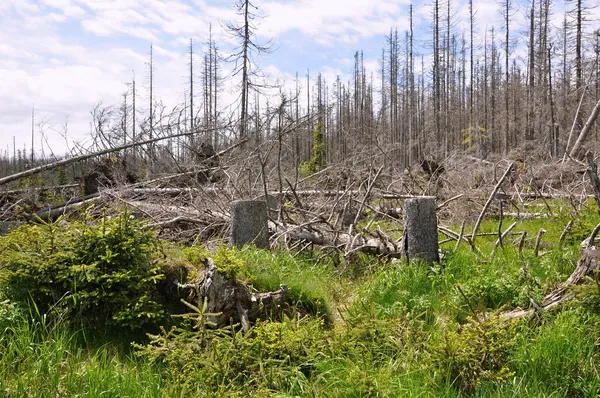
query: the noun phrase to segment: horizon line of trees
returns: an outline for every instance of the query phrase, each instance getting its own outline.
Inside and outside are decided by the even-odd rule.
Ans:
[[[588,11],[583,0],[572,0],[560,27],[551,26],[553,0],[532,0],[528,3],[527,26],[511,26],[511,18],[517,11],[512,0],[500,0],[504,26],[493,26],[483,32],[483,42],[477,41],[473,0],[469,0],[469,19],[465,30],[458,29],[451,0],[433,0],[431,33],[426,47],[416,41],[413,23],[413,5],[409,5],[409,29],[403,32],[393,27],[384,38],[377,74],[366,70],[363,51],[356,51],[350,77],[344,82],[340,76],[328,83],[321,73],[299,75],[289,87],[268,85],[255,60],[258,55],[272,50],[269,44],[256,43],[255,6],[248,0],[238,0],[235,6],[243,22],[225,27],[239,43],[229,58],[222,56],[210,30],[204,54],[195,54],[193,39],[189,44],[189,84],[183,103],[168,109],[153,95],[154,66],[152,46],[148,55],[148,99],[141,104],[135,79],[128,83],[120,104],[113,106],[97,105],[91,112],[91,147],[75,147],[70,155],[150,138],[197,130],[198,136],[167,140],[164,144],[134,149],[128,153],[134,159],[150,161],[161,155],[182,162],[194,160],[202,143],[219,150],[242,138],[248,138],[250,147],[277,139],[294,167],[312,160],[317,145],[322,156],[321,165],[360,159],[371,164],[383,164],[403,169],[426,157],[442,160],[455,153],[463,153],[485,158],[492,156],[535,156],[547,159],[562,157],[572,146],[600,98],[600,29],[587,33],[594,22],[585,19]],[[34,159],[34,133],[32,124],[32,148],[8,148],[0,153],[0,174],[9,174],[49,159]],[[233,80],[241,95],[234,104],[224,104],[220,97],[227,78]],[[299,120],[309,121],[282,138],[284,126]],[[597,120],[590,130],[588,140],[600,140],[600,124]],[[233,62],[233,73],[222,77],[223,62]]]

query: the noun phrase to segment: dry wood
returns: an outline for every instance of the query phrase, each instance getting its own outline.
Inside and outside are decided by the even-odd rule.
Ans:
[[[580,257],[575,270],[564,283],[559,284],[557,288],[543,298],[540,308],[534,309],[523,309],[519,308],[500,314],[501,317],[506,320],[517,319],[523,317],[533,315],[536,311],[546,311],[558,308],[567,301],[573,298],[573,294],[570,287],[585,283],[587,276],[594,276],[594,273],[600,271],[600,250],[594,246],[595,238],[600,231],[600,223],[594,229],[589,238],[582,242],[582,248],[580,251]]]
[[[60,191],[68,189],[76,188],[80,186],[79,184],[67,184],[65,185],[52,186],[44,187],[31,187],[23,189],[7,190],[0,190],[0,195],[5,196],[16,195],[30,192],[31,191]]]
[[[543,213],[539,212],[533,213],[526,213],[520,212],[522,213],[507,212],[509,213],[504,213],[504,216],[508,217],[517,218],[523,220],[531,219],[544,218],[549,217],[548,213]]]
[[[456,240],[456,244],[454,250],[457,251],[459,247],[460,242],[463,240],[464,229],[465,225],[465,221],[463,220],[461,224],[461,225],[458,237]]]
[[[539,251],[539,249],[542,237],[546,232],[546,230],[542,228],[541,227],[536,237],[536,239],[534,249],[534,254],[537,258]]]
[[[60,160],[55,162],[32,168],[28,170],[0,178],[0,185],[4,185],[10,182],[14,181],[33,175],[46,171],[51,170],[74,163],[116,152],[139,146],[150,144],[163,140],[185,136],[198,134],[198,130],[193,132],[178,133],[137,142],[126,144],[112,148]],[[244,143],[247,139],[244,139],[206,160],[218,157],[221,154],[228,152]],[[204,132],[208,132],[219,129],[205,129]]]
[[[588,164],[588,168],[586,171],[590,179],[590,181],[594,190],[594,197],[600,213],[600,179],[597,173],[597,166],[594,161],[594,156],[589,150],[586,154]]]
[[[563,230],[560,236],[559,241],[559,245],[562,245],[565,239],[567,234],[569,233],[574,222],[574,221],[572,218],[567,224]]]
[[[489,196],[487,201],[484,206],[477,220],[474,228],[472,234],[471,245],[474,250],[475,245],[475,241],[479,227],[491,203],[494,199],[494,197],[504,181],[508,176],[512,170],[514,166],[514,162],[511,162]]]
[[[245,331],[249,330],[251,324],[259,319],[266,319],[274,317],[283,310],[288,289],[284,284],[279,291],[263,293],[251,292],[247,285],[233,277],[218,270],[217,266],[210,257],[205,262],[205,270],[204,275],[198,286],[198,291],[202,300],[206,297],[207,303],[206,311],[211,314],[208,319],[218,327],[222,327],[234,323],[241,323]]]
[[[498,240],[496,240],[491,253],[491,257],[493,260],[497,247],[501,245],[501,243],[503,240],[517,224],[517,222],[513,222],[500,236]]]
[[[365,205],[365,203],[368,199],[372,189],[373,189],[374,185],[378,178],[384,167],[385,166],[381,166],[377,171],[374,177],[368,184],[367,190],[362,201],[361,202],[356,212],[356,215],[354,219],[353,223],[355,226],[358,222],[361,212]]]
[[[439,205],[437,206],[436,210],[438,211],[443,208],[450,203],[463,197],[464,195],[465,194],[460,194],[448,199]]]
[[[569,153],[570,157],[574,158],[578,158],[582,148],[582,146],[586,139],[597,117],[600,112],[600,101],[599,99],[593,110],[584,126],[581,131],[573,147]]]
[[[65,203],[49,207],[38,211],[32,214],[30,213],[23,213],[24,217],[29,221],[35,222],[40,220],[44,222],[55,220],[60,217],[79,210],[84,206],[106,199],[106,197],[98,193],[84,198],[80,198],[69,201]]]
[[[346,233],[342,233],[338,231],[321,231],[305,226],[300,226],[271,221],[269,224],[275,228],[276,236],[286,236],[294,240],[299,240],[322,246],[332,247],[338,249],[344,248],[348,252],[361,252],[376,255],[380,255],[398,258],[403,256],[401,242],[392,239],[381,234],[375,236],[364,233],[365,232],[354,234]],[[319,223],[317,220],[310,224],[313,225]]]
[[[576,269],[567,280],[550,293],[543,298],[540,308],[537,311],[547,311],[558,308],[567,301],[573,298],[573,294],[569,288],[575,285],[579,285],[585,282],[585,276],[591,276],[600,269],[600,251],[592,246],[581,250],[579,260]],[[503,319],[510,320],[533,315],[537,309],[524,309],[518,308],[511,311],[500,314]]]

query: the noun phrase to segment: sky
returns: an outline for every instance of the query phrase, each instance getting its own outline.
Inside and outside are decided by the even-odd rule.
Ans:
[[[36,154],[63,153],[75,142],[85,145],[89,137],[91,111],[96,104],[118,105],[129,81],[135,78],[138,85],[138,103],[148,102],[148,49],[153,45],[155,94],[167,107],[182,103],[188,86],[188,48],[190,37],[196,44],[195,66],[199,69],[201,56],[211,25],[214,38],[223,54],[231,53],[236,41],[225,31],[226,23],[240,21],[231,0],[0,0],[0,151],[13,150],[13,139],[17,148],[30,147],[33,115]],[[297,71],[303,77],[309,68],[313,77],[320,72],[329,83],[339,75],[347,81],[352,69],[354,52],[363,50],[367,71],[376,73],[386,34],[394,27],[402,33],[409,27],[409,0],[255,0],[256,12],[263,17],[256,20],[257,42],[262,43],[272,42],[273,52],[256,60],[269,81],[291,86]],[[499,2],[495,0],[474,0],[478,43],[482,42],[482,31],[493,26],[500,32],[503,28]],[[415,41],[423,53],[430,47],[432,6],[430,1],[414,1]],[[468,10],[465,0],[452,0],[453,28],[458,33],[467,28]],[[516,0],[511,18],[518,34],[526,25],[526,5]],[[583,0],[586,5],[597,8],[590,11],[590,24],[600,26],[599,0]],[[220,101],[225,104],[234,102],[239,90],[233,84],[226,85]],[[555,0],[553,25],[560,26],[565,6],[561,0]],[[223,64],[223,74],[227,74],[233,65]],[[524,47],[514,43],[516,53]]]

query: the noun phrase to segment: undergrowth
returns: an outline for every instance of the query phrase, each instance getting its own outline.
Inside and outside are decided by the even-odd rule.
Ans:
[[[574,299],[562,308],[508,323],[496,314],[516,307],[533,308],[575,269],[580,242],[599,220],[596,212],[586,210],[562,244],[557,241],[572,215],[565,205],[545,220],[518,221],[517,231],[528,231],[521,251],[517,245],[520,235],[508,236],[492,260],[490,255],[497,235],[483,236],[478,241],[479,253],[463,243],[454,251],[455,241],[443,246],[444,260],[433,266],[360,256],[348,263],[316,251],[298,253],[222,247],[212,251],[200,246],[191,248],[165,247],[152,232],[128,216],[23,227],[0,239],[2,275],[0,285],[0,395],[13,397],[29,396],[242,397],[375,397],[379,396],[426,397],[595,397],[600,391],[600,286],[598,274],[572,292]],[[275,320],[258,322],[247,332],[235,324],[216,330],[203,303],[181,302],[187,313],[174,313],[161,302],[161,276],[176,264],[186,269],[177,274],[178,282],[194,281],[201,276],[205,256],[211,256],[219,270],[259,291],[275,291],[286,285],[293,310]],[[149,334],[129,346],[130,339],[113,327],[137,328]],[[104,345],[91,340],[92,326],[103,323],[107,325]],[[497,232],[498,219],[484,222],[481,232]],[[540,228],[547,230],[535,255],[534,240]],[[504,229],[514,220],[505,219]]]

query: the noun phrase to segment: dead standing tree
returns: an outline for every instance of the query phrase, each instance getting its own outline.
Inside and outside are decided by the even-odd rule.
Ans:
[[[227,23],[226,29],[238,43],[233,53],[228,59],[235,64],[232,74],[234,76],[241,74],[241,87],[239,137],[242,139],[246,138],[247,133],[249,89],[257,90],[261,87],[253,78],[259,77],[260,73],[252,59],[252,54],[261,55],[271,52],[271,44],[269,43],[263,45],[256,43],[253,39],[256,35],[256,27],[251,22],[257,18],[257,14],[253,13],[251,9],[259,10],[258,8],[248,0],[239,0],[235,5],[238,15],[243,17],[243,24]]]

